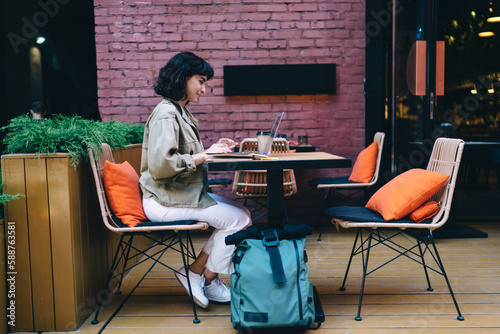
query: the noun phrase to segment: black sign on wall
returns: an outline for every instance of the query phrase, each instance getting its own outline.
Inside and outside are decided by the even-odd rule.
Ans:
[[[292,65],[228,65],[224,66],[224,96],[273,95],[296,95],[319,94],[336,94],[336,64],[294,64]]]

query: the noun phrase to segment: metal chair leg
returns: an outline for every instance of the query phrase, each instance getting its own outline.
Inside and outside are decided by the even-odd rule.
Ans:
[[[155,266],[160,260],[163,255],[166,251],[168,247],[161,251],[157,253],[156,252],[157,258],[152,257],[149,259],[153,260],[153,264],[150,267],[144,274],[132,289],[128,295],[123,299],[119,305],[101,328],[97,333],[97,334],[101,334],[106,328],[109,324],[121,310],[129,298],[129,297],[133,295],[133,294],[137,288],[142,282],[146,276],[150,273]]]
[[[359,302],[357,315],[355,318],[356,321],[361,321],[362,319],[360,315],[362,303],[364,289],[368,266],[372,237],[373,233],[373,229],[370,229],[369,239],[368,242],[368,246],[366,250],[366,258],[364,262],[363,260],[363,275]],[[363,254],[364,253],[364,249],[362,249]],[[361,242],[363,242],[362,239]]]
[[[348,274],[352,261],[353,257],[355,253],[357,242],[361,232],[361,228],[358,228],[356,236],[352,249],[351,253],[346,270],[344,278],[342,285],[339,289],[341,291],[345,291],[345,285]]]
[[[325,200],[323,204],[317,224],[320,228],[320,232],[318,236],[317,241],[321,241],[321,238],[324,226],[324,221],[323,219],[324,215],[324,211],[325,211],[330,200],[334,195],[335,188],[330,188],[328,194],[325,196]]]
[[[134,239],[134,235],[131,235],[127,243],[126,244],[126,253],[124,257],[124,262],[123,267],[124,269],[121,274],[120,277],[119,283],[116,291],[115,294],[121,294],[121,287],[125,271],[129,258],[131,247]]]
[[[196,255],[194,247],[192,240],[192,239],[189,232],[188,231],[188,235],[189,239],[188,237],[189,240],[188,240],[192,256],[191,258],[194,259],[196,258]],[[189,255],[188,257],[189,260]],[[189,254],[189,252],[187,253]],[[189,251],[189,248],[188,249]]]
[[[441,271],[445,279],[450,293],[457,311],[458,313],[457,320],[461,321],[465,320],[461,313],[457,302],[450,284],[449,280],[445,271],[444,266],[441,260],[437,249],[434,240],[432,232],[433,231],[429,231],[430,239],[431,242],[436,256],[435,260]]]
[[[189,274],[189,259],[185,259],[187,258],[187,256],[186,252],[189,252],[188,247],[183,244],[181,233],[179,231],[178,235],[180,248],[181,253],[186,276],[187,281],[188,285],[189,293],[191,301],[194,317],[193,323],[196,323],[194,324],[200,323],[200,321],[197,316],[196,308],[192,292],[190,279]],[[190,236],[189,231],[186,231],[186,240],[189,245]]]
[[[424,238],[420,239],[420,234],[418,239],[417,239],[419,251],[425,274],[428,285],[427,291],[433,291],[433,289],[431,286],[431,285],[428,273],[427,267],[425,262],[424,255],[422,251],[421,244],[424,240],[422,239]]]
[[[123,233],[120,237],[120,240],[117,249],[113,258],[112,265],[107,278],[105,285],[105,291],[111,293],[108,288],[110,282],[114,272],[117,266],[118,259],[118,255],[120,252],[120,246],[123,240],[124,236]],[[94,325],[99,323],[98,318],[102,304],[102,301],[106,299],[107,298],[109,294],[105,294],[104,290],[103,292],[102,290],[102,294],[99,299],[98,297],[97,300],[97,307],[96,312],[94,318],[94,320],[92,320],[92,324]]]
[[[261,210],[266,207],[266,206],[261,203],[258,198],[244,198],[243,206],[247,207],[249,209],[252,216],[252,222],[256,222],[257,221],[261,218],[267,215],[267,211],[265,211]],[[251,199],[253,202],[253,204],[248,201]],[[254,217],[256,212],[259,216]]]

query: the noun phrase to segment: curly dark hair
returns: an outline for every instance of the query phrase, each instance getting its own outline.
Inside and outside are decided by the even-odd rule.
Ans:
[[[155,93],[164,97],[177,101],[182,100],[187,97],[186,90],[186,83],[188,79],[194,75],[206,76],[208,81],[212,78],[214,74],[212,67],[203,59],[190,52],[182,52],[177,54],[172,58],[168,62],[164,67],[160,69],[156,84],[154,88]]]

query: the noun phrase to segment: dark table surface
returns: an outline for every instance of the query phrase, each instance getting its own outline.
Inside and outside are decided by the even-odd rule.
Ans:
[[[268,226],[273,227],[279,226],[284,222],[283,203],[283,169],[308,169],[331,168],[344,168],[351,167],[352,160],[331,154],[322,152],[298,152],[296,153],[287,153],[271,154],[270,158],[277,158],[277,160],[261,160],[239,159],[212,159],[208,161],[208,172],[246,170],[267,170],[267,176],[268,194],[267,198],[268,220]]]

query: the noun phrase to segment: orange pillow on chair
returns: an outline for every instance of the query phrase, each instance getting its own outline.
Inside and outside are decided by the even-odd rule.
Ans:
[[[371,181],[375,172],[378,152],[378,142],[374,142],[360,152],[356,160],[354,165],[350,176],[348,179],[349,181],[361,183],[367,183]]]
[[[427,201],[412,212],[410,214],[409,218],[417,223],[419,223],[427,219],[431,218],[439,212],[440,208],[440,206],[438,202],[434,201]]]
[[[365,207],[381,214],[385,221],[401,219],[409,214],[421,205],[441,189],[441,188],[447,181],[449,176],[441,173],[416,168],[407,171],[399,175],[379,189],[370,199]]]
[[[133,167],[126,161],[121,164],[113,163],[109,161],[105,161],[103,172],[104,186],[109,203],[114,214],[121,219],[124,224],[130,227],[134,227],[142,221],[148,221],[143,210],[142,202],[142,198],[139,186],[139,177]]]

